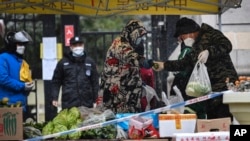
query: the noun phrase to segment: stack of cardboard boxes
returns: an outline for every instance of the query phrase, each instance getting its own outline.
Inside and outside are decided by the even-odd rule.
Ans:
[[[174,141],[210,141],[214,139],[214,140],[219,141],[229,141],[229,136],[230,138],[229,132],[230,128],[231,120],[230,118],[222,118],[206,120],[207,119],[196,119],[196,118],[195,114],[160,114],[159,117],[159,130],[160,136],[161,138],[172,137]]]

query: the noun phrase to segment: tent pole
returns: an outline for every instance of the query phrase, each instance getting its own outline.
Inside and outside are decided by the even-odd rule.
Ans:
[[[219,24],[218,22],[219,26],[218,24],[219,28],[220,32],[222,30],[221,27],[221,19],[222,11],[221,13],[222,9],[221,6],[222,2],[223,1],[219,0],[220,5],[219,8],[218,20]]]
[[[219,13],[218,16],[219,28],[220,32],[221,30],[221,13]]]

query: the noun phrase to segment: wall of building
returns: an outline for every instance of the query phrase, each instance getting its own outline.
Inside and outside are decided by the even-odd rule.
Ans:
[[[229,38],[233,45],[233,51],[231,52],[231,56],[238,73],[241,75],[250,75],[250,61],[248,61],[250,58],[249,54],[250,52],[250,48],[249,44],[250,38],[250,20],[249,16],[250,10],[250,1],[246,0],[241,2],[241,8],[235,9],[230,9],[223,13],[221,17],[221,31]]]

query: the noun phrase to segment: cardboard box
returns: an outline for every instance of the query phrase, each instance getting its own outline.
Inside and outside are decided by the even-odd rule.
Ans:
[[[23,113],[22,108],[0,108],[0,140],[22,140],[23,138]]]
[[[196,114],[159,114],[159,131],[160,137],[172,137],[174,133],[193,133],[195,132],[196,122],[197,117]]]
[[[219,132],[207,132],[191,133],[175,133],[173,139],[173,141],[228,141],[230,140],[230,136],[229,131],[223,131]]]
[[[231,119],[229,116],[228,118],[224,118],[212,119],[197,119],[197,132],[201,132],[218,131],[229,131],[230,129]]]

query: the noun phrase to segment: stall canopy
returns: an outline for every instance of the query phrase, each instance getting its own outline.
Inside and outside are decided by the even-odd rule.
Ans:
[[[91,17],[95,17],[119,15],[147,15],[145,14],[154,15],[184,15],[214,14],[221,14],[230,8],[237,8],[241,7],[241,0],[1,0],[0,5],[0,10],[2,13],[23,14],[33,13],[42,14],[73,14]]]

